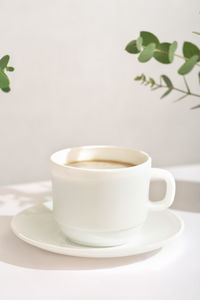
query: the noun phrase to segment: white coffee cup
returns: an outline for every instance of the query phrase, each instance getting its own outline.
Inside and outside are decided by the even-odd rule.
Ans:
[[[123,244],[136,237],[145,221],[150,210],[158,211],[167,209],[173,203],[175,192],[175,182],[173,177],[168,171],[151,167],[151,158],[145,152],[122,147],[110,146],[86,146],[82,147],[72,148],[62,150],[55,153],[51,156],[52,190],[53,188],[53,214],[55,219],[63,233],[71,240],[77,243],[84,245],[100,247],[105,246],[113,246]],[[108,160],[126,162],[137,165],[132,167],[113,169],[87,169],[74,167],[66,164],[75,161],[79,161],[96,160]],[[149,187],[151,179],[160,179],[166,181],[166,191],[164,199],[154,202],[149,201]]]

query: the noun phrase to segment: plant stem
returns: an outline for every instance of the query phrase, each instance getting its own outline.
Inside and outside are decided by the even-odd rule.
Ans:
[[[185,77],[186,76],[183,76],[184,82],[186,86],[188,93],[188,94],[192,94],[191,93],[189,86]]]
[[[190,59],[188,58],[187,58],[178,54],[175,53],[174,56],[178,57],[185,60],[186,61]],[[163,53],[164,54],[168,54],[168,52],[162,50],[156,49],[153,51]],[[200,64],[198,63],[195,64],[200,67]]]
[[[170,88],[173,90],[175,90],[185,94],[197,97],[200,97],[200,94],[197,94],[183,90],[175,87]],[[158,87],[159,88],[169,88],[165,85],[155,83],[154,86]]]
[[[174,55],[177,57],[178,57],[187,61],[188,60],[190,59],[183,56],[179,55],[175,53]],[[200,64],[198,63],[195,64],[200,67]]]

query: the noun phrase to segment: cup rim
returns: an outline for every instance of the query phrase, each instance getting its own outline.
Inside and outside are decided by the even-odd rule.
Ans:
[[[143,167],[151,163],[151,157],[145,152],[144,151],[128,147],[111,145],[86,145],[84,146],[71,147],[67,148],[61,149],[53,153],[50,157],[50,162],[54,165],[61,167],[63,169],[77,171],[87,172],[92,173],[96,172],[101,173],[111,173],[123,172],[129,170],[135,170],[139,168]],[[92,168],[94,169],[74,167],[68,165],[64,165],[56,161],[55,158],[59,153],[66,152],[66,153],[72,150],[85,149],[91,149],[93,148],[116,148],[116,149],[132,151],[138,152],[146,156],[146,160],[144,162],[140,163],[137,165],[126,168],[104,169],[98,169]]]

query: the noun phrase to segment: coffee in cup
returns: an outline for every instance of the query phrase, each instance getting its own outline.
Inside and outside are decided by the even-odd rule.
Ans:
[[[118,161],[106,160],[100,160],[95,159],[97,160],[83,160],[71,162],[65,164],[66,166],[70,166],[78,168],[89,169],[115,169],[126,168],[135,166],[135,165],[131,163]]]

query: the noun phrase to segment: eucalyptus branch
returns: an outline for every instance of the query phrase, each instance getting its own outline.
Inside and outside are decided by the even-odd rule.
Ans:
[[[191,95],[191,96],[200,97],[200,94],[192,93],[181,89],[173,86],[171,89],[172,90],[174,90],[182,93],[188,96]],[[155,87],[162,88],[168,88],[168,86],[166,85],[155,83]],[[148,83],[149,85],[149,82]]]
[[[190,59],[189,58],[182,56],[176,53],[174,53],[174,57],[175,56],[182,59],[186,61]],[[168,52],[167,51],[163,51],[156,48],[154,51],[155,52],[161,53],[165,55],[168,55]],[[199,63],[195,63],[197,64],[195,65],[200,67],[200,64]],[[143,47],[144,49],[146,48],[144,47]]]
[[[175,53],[174,56],[175,56],[179,58],[184,59],[186,61],[190,59],[188,58]],[[199,63],[195,63],[197,64],[195,65],[200,67],[200,64]]]
[[[169,52],[165,51],[155,48],[154,50],[154,54],[156,52],[166,55],[168,55],[168,53]],[[186,61],[190,59],[189,58],[182,56],[176,53],[173,54],[173,55]],[[199,63],[195,63],[197,64],[195,65],[200,67],[200,64]],[[143,46],[143,50],[144,49],[147,47]]]
[[[187,90],[180,89],[174,86],[171,80],[165,75],[161,75],[160,79],[160,83],[155,82],[153,78],[146,79],[145,75],[137,76],[134,80],[139,80],[145,85],[151,85],[152,89],[153,90],[161,88],[167,88],[166,92],[160,97],[163,98],[174,90],[179,92],[183,94],[178,100],[178,101],[189,96],[200,97],[200,94],[193,93],[190,89],[187,81],[185,75],[191,72],[195,66],[200,67],[200,51],[199,47],[194,44],[190,42],[184,41],[182,49],[183,55],[176,54],[177,47],[178,45],[176,41],[171,43],[167,42],[160,42],[156,36],[150,32],[145,31],[141,31],[139,36],[136,40],[132,40],[126,47],[126,51],[132,54],[138,54],[138,58],[139,62],[143,63],[147,62],[152,58],[160,63],[164,64],[168,64],[172,63],[175,57],[182,58],[184,62],[177,71],[179,75],[183,76],[184,83]],[[200,84],[200,72],[198,72],[198,79]],[[200,104],[192,108],[200,108]],[[200,35],[200,32],[194,32],[195,34]]]
[[[163,98],[173,91],[177,91],[183,94],[181,97],[176,100],[177,101],[179,101],[189,96],[192,96],[200,98],[200,94],[192,93],[185,78],[184,76],[184,81],[186,86],[186,90],[182,89],[179,88],[174,86],[169,78],[165,75],[161,75],[160,78],[160,83],[156,82],[151,76],[148,80],[144,74],[140,74],[142,75],[136,77],[135,79],[136,81],[140,81],[143,85],[147,86],[149,85],[150,86],[152,91],[159,89],[159,88],[163,88],[167,89],[165,93],[160,97],[161,99]],[[200,105],[198,105],[194,107],[192,108],[200,108]]]

